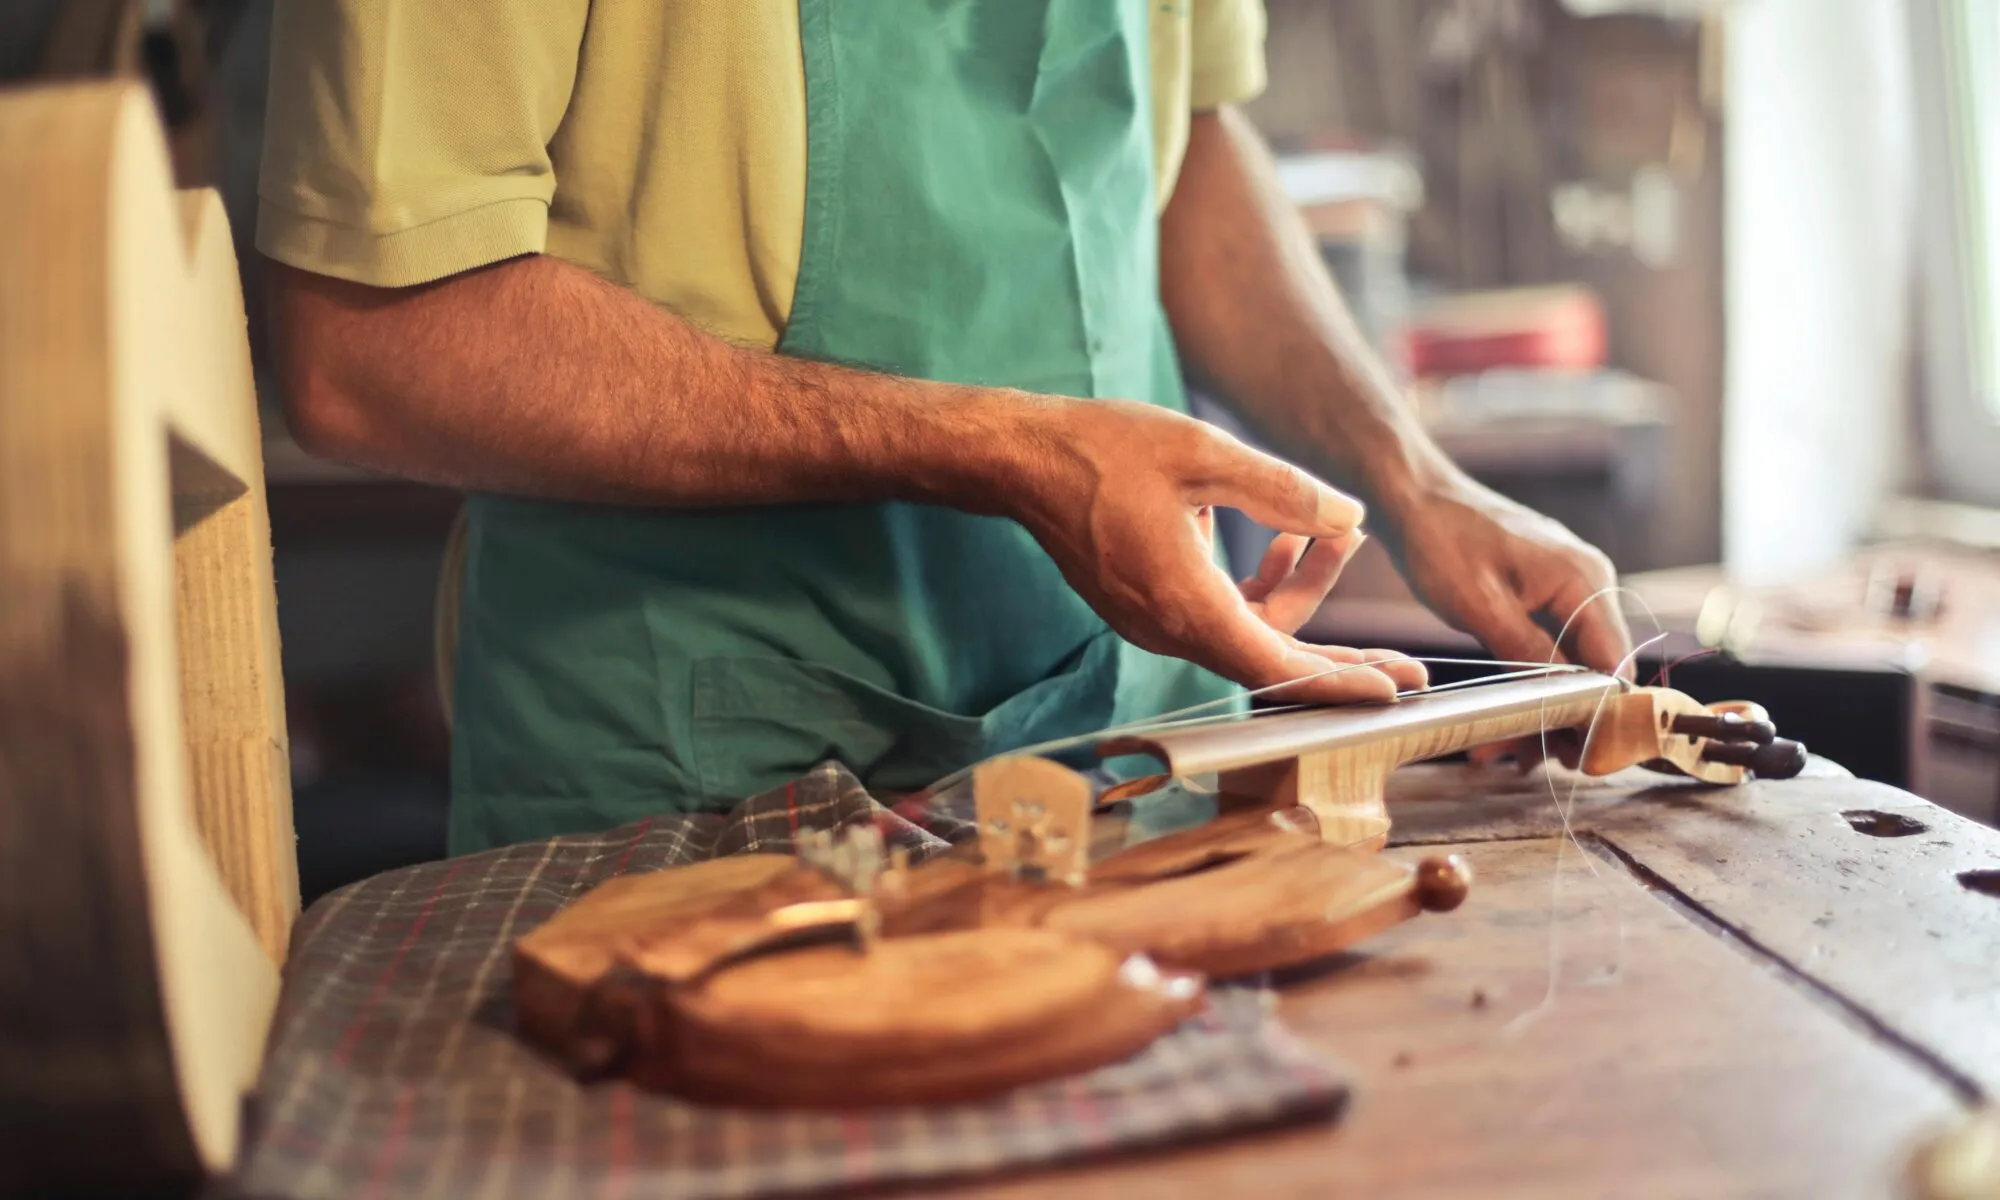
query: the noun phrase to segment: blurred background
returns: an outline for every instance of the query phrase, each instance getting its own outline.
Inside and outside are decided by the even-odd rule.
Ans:
[[[1449,453],[1487,484],[1561,520],[1611,554],[1635,594],[1626,605],[1642,638],[1663,631],[1640,667],[1702,698],[1763,700],[1787,731],[1864,776],[1904,786],[1981,820],[2000,821],[2000,184],[2000,4],[1989,0],[1268,0],[1270,87],[1249,111],[1280,152],[1284,179],[1363,325]],[[266,374],[267,464],[306,899],[336,883],[442,851],[448,739],[437,700],[431,636],[439,560],[459,497],[310,460],[292,444]],[[149,78],[170,125],[182,184],[219,187],[235,222],[254,350],[263,370],[262,263],[251,245],[270,0],[10,0],[0,7],[0,79],[131,73]],[[1453,654],[1477,650],[1418,606],[1386,560],[1359,561],[1308,633],[1323,640]],[[1251,562],[1268,534],[1240,520],[1225,529],[1232,555]]]

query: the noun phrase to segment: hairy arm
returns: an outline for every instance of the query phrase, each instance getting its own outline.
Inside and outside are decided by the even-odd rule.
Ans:
[[[1455,471],[1398,396],[1398,386],[1361,334],[1317,252],[1311,235],[1282,190],[1261,138],[1237,111],[1226,109],[1194,116],[1184,166],[1162,228],[1162,287],[1177,339],[1194,364],[1245,418],[1276,442],[1306,450],[1315,469],[1364,495],[1383,517],[1415,506]]]
[[[274,298],[283,384],[293,433],[308,450],[369,468],[450,486],[569,500],[682,507],[895,498],[993,512],[1004,482],[1047,453],[1059,404],[1051,398],[902,379],[738,348],[706,334],[630,291],[556,258],[530,255],[412,289],[380,289],[279,266]]]
[[[1356,543],[1362,507],[1303,472],[1190,418],[1144,403],[1066,398],[904,379],[729,345],[633,293],[550,256],[528,256],[414,288],[380,289],[283,268],[274,282],[274,329],[291,427],[307,450],[378,470],[463,488],[572,500],[674,508],[902,499],[1017,520],[1035,536],[1079,593],[1123,636],[1147,649],[1188,659],[1252,687],[1278,684],[1372,657],[1354,650],[1303,647],[1290,637],[1331,585]],[[1217,569],[1208,552],[1208,509],[1226,504],[1287,533],[1257,576],[1239,588]],[[1422,668],[1401,664],[1325,676],[1296,694],[1331,701],[1381,697],[1422,682]]]
[[[1615,601],[1590,599],[1615,578],[1607,560],[1556,523],[1500,498],[1460,472],[1429,438],[1349,315],[1303,221],[1280,187],[1266,147],[1245,118],[1228,108],[1195,116],[1182,173],[1162,222],[1162,291],[1178,342],[1192,363],[1261,434],[1368,501],[1414,590],[1443,618],[1478,637],[1503,658],[1543,661],[1556,649],[1537,621],[1576,619],[1572,653],[1599,669],[1613,670],[1630,647]]]

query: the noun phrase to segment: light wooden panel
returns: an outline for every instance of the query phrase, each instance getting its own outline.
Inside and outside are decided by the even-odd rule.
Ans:
[[[231,245],[214,194],[175,195],[157,114],[142,87],[114,82],[0,92],[0,1065],[0,1191],[157,1186],[209,1176],[231,1162],[240,1134],[240,1101],[255,1077],[278,987],[278,967],[298,901],[257,420]]]

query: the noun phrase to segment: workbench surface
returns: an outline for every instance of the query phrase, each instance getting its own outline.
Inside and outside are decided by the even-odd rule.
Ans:
[[[1583,784],[1567,841],[1542,775],[1513,779],[1452,765],[1406,769],[1392,785],[1393,855],[1460,851],[1477,870],[1473,895],[1457,912],[1410,921],[1336,963],[1279,983],[1279,1009],[1295,1032],[1352,1068],[1356,1097],[1337,1121],[954,1189],[951,1196],[1402,1196],[1559,1197],[1890,1196],[1916,1142],[2000,1086],[2000,832],[1817,762],[1804,778],[1724,790],[1667,785],[1642,772]]]

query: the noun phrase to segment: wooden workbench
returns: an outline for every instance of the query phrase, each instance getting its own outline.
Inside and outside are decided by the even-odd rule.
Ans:
[[[1443,845],[1471,856],[1479,882],[1462,910],[1405,924],[1336,965],[1280,984],[1280,1010],[1297,1033],[1352,1068],[1356,1098],[1336,1122],[956,1190],[965,1197],[1227,1196],[1570,1197],[1891,1196],[1912,1145],[1981,1096],[2000,1090],[2000,873],[1989,877],[1992,895],[1961,882],[1960,873],[2000,870],[2000,834],[1896,790],[1855,780],[1816,761],[1807,778],[1721,790],[1632,787],[1628,776],[1579,791],[1574,822],[1584,851],[1565,841],[1542,777],[1470,784],[1462,767],[1407,770],[1396,785],[1397,855]]]

